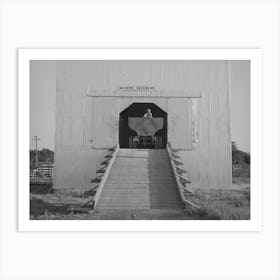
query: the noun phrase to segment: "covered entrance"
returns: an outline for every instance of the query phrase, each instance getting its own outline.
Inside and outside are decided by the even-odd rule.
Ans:
[[[153,103],[133,103],[128,107],[120,113],[119,120],[119,140],[120,148],[137,148],[158,149],[162,149],[166,147],[167,141],[167,113]]]

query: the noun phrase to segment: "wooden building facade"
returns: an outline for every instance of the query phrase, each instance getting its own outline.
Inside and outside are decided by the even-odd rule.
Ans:
[[[114,61],[57,61],[56,129],[55,144],[55,189],[91,189],[91,179],[95,178],[96,172],[105,153],[106,149],[117,144],[125,148],[131,148],[131,135],[128,128],[128,118],[142,116],[148,107],[152,110],[153,116],[163,118],[163,127],[158,133],[158,148],[164,148],[168,141],[174,149],[178,149],[185,168],[194,188],[230,188],[232,179],[230,112],[230,86],[229,61]]]

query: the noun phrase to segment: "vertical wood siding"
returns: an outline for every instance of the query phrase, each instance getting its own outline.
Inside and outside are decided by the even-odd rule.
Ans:
[[[174,148],[181,149],[180,154],[194,187],[215,187],[226,188],[231,186],[231,150],[228,66],[226,61],[143,61],[139,62],[131,61],[60,61],[58,63],[57,80],[55,156],[55,182],[56,188],[91,188],[90,180],[96,176],[96,172],[106,149],[118,143],[119,123],[119,113],[135,102],[154,103],[168,113],[168,139]],[[131,86],[153,86],[158,90],[164,90],[160,97],[139,96],[137,92],[126,94],[129,96],[112,96],[112,92],[121,86]],[[110,92],[111,96],[103,97],[90,97],[87,93],[92,90],[101,90]],[[175,92],[180,92],[186,98],[175,98],[171,96]],[[192,92],[201,92],[201,98],[192,98]]]
[[[172,145],[178,149],[192,149],[192,117],[191,98],[169,98],[168,101],[168,140]]]

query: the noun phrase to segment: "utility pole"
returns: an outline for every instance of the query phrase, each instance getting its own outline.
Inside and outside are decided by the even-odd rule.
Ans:
[[[35,168],[39,167],[38,166],[38,144],[37,146],[38,141],[42,140],[40,139],[36,136],[35,135],[34,139],[31,140],[35,141]]]

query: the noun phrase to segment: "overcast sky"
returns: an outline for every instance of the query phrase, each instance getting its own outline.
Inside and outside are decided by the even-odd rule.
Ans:
[[[30,148],[34,149],[36,143],[32,140],[36,134],[41,139],[38,143],[39,150],[43,148],[54,149],[55,117],[56,74],[56,61],[32,61],[30,68]],[[239,149],[250,153],[250,66],[248,61],[231,61],[230,65],[231,69],[231,122],[232,140],[236,142]]]

